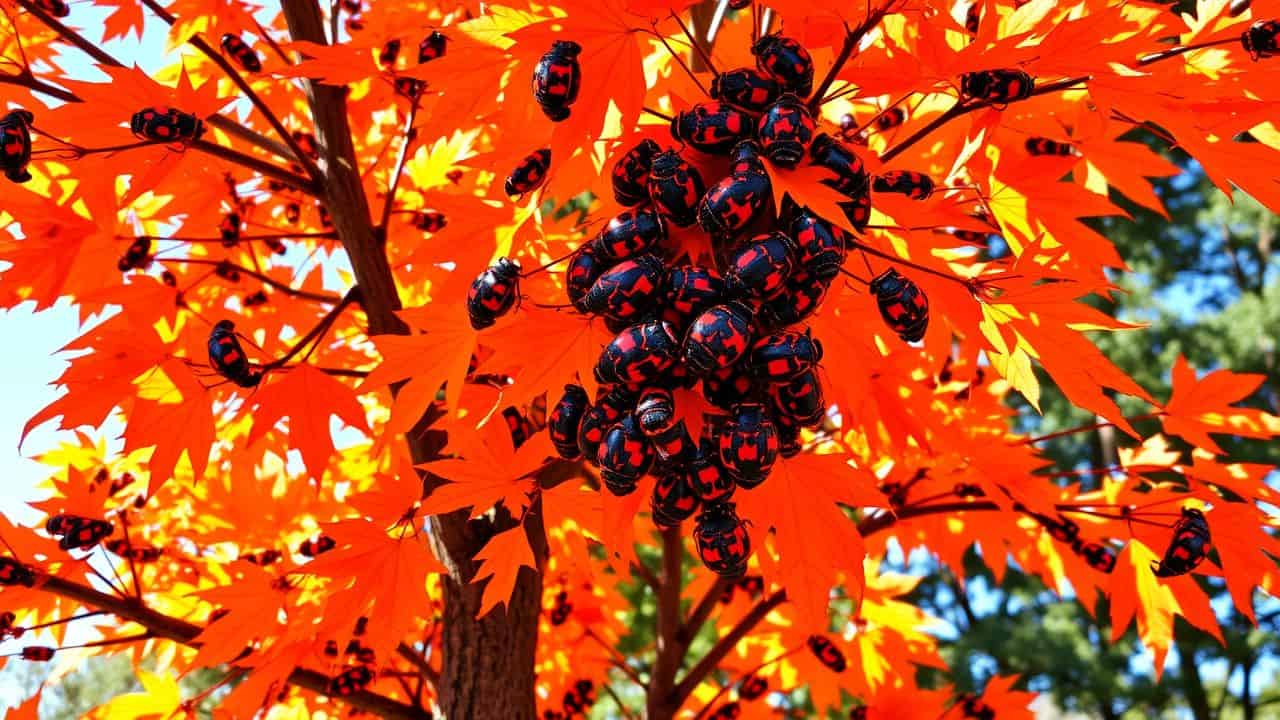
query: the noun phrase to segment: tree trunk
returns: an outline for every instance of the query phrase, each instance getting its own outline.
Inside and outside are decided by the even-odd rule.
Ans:
[[[465,511],[428,519],[433,551],[450,572],[444,581],[445,601],[441,682],[436,694],[446,719],[496,718],[535,719],[535,679],[533,669],[542,587],[541,573],[522,569],[505,612],[496,610],[477,620],[482,588],[470,583],[476,571],[472,557],[490,535],[487,521],[471,525]],[[394,312],[401,307],[398,292],[359,174],[347,117],[346,88],[308,81],[308,94],[322,156],[324,199],[338,236],[350,258],[369,323],[369,335],[408,332]],[[324,22],[316,0],[284,0],[283,7],[292,37],[326,45]],[[434,418],[428,415],[407,436],[414,462],[422,462],[436,458],[443,444],[443,434],[426,431]],[[541,557],[545,552],[541,526],[532,529],[535,554]]]

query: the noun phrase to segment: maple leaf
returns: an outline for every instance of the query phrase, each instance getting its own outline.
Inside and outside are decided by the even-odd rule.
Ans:
[[[492,536],[473,558],[481,564],[471,582],[478,584],[487,580],[476,617],[484,617],[498,605],[507,603],[515,587],[517,576],[523,567],[535,568],[535,560],[522,524]]]
[[[124,435],[126,453],[152,444],[156,447],[148,463],[150,474],[147,495],[152,495],[173,476],[174,469],[182,455],[186,454],[196,480],[201,479],[205,472],[215,436],[215,424],[207,393],[187,367],[176,360],[169,360],[159,368],[171,385],[155,400],[140,397],[131,410]]]
[[[504,398],[517,405],[526,403],[540,394],[557,395],[566,383],[581,383],[592,395],[596,386],[593,370],[598,352],[612,340],[612,335],[596,320],[573,313],[534,308],[526,311],[522,322],[515,323],[486,334],[483,343],[494,351],[481,366],[484,371],[508,374],[516,380],[514,387],[504,392]]]
[[[290,447],[299,450],[310,475],[318,481],[322,478],[334,449],[330,431],[329,415],[336,415],[353,428],[368,432],[364,411],[350,388],[311,365],[299,365],[266,381],[254,397],[256,406],[249,442],[254,443],[272,429],[283,418],[289,418]]]
[[[1181,436],[1190,443],[1218,454],[1225,453],[1210,437],[1209,432],[1264,439],[1280,435],[1280,418],[1258,409],[1231,407],[1251,394],[1265,381],[1265,376],[1258,374],[1240,374],[1222,370],[1215,371],[1198,380],[1184,357],[1179,354],[1172,371],[1173,394],[1165,408],[1165,413],[1161,419],[1166,432]]]
[[[107,718],[116,717],[127,717],[142,720],[162,720],[180,712],[182,701],[180,690],[176,679],[168,673],[155,674],[139,669],[136,674],[143,688],[142,692],[119,695],[97,708],[90,716]]]
[[[534,488],[533,474],[542,468],[553,451],[549,437],[544,433],[535,434],[518,449],[514,448],[509,431],[501,420],[492,418],[478,429],[469,432],[461,428],[450,432],[450,443],[447,447],[456,457],[421,463],[419,467],[450,481],[435,488],[422,502],[421,511],[427,514],[444,513],[471,507],[473,516],[480,516],[500,501],[516,516],[529,504],[528,495]]]

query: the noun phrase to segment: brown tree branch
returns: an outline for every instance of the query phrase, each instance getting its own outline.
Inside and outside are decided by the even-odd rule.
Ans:
[[[757,604],[732,627],[684,677],[675,687],[667,699],[666,706],[672,708],[679,708],[702,681],[736,645],[743,638],[776,607],[786,600],[786,592],[779,590]]]
[[[439,674],[427,661],[421,654],[407,644],[402,642],[397,646],[397,654],[412,664],[420,675],[433,685],[433,687],[437,687],[440,681]]]
[[[676,637],[681,624],[680,607],[682,580],[683,546],[680,529],[676,527],[662,530],[663,566],[662,581],[657,604],[657,655],[650,679],[647,697],[648,715],[651,719],[662,716],[677,672],[684,659],[683,646]]]
[[[897,0],[889,0],[884,7],[871,11],[861,24],[855,28],[847,30],[846,37],[840,51],[828,72],[810,98],[809,103],[810,110],[815,113],[824,101],[824,97],[836,78],[838,74],[867,33],[876,27],[897,2]]]
[[[133,598],[120,598],[56,576],[49,575],[40,577],[38,589],[79,602],[83,605],[109,612],[122,619],[141,625],[152,635],[193,647],[202,645],[197,638],[205,629],[201,626],[157,612]],[[369,691],[360,691],[337,699],[360,709],[394,720],[425,720],[431,715],[424,710]],[[295,668],[288,678],[289,683],[320,694],[329,695],[329,677],[323,673],[303,668]]]
[[[719,600],[735,584],[733,579],[722,577],[718,577],[708,589],[678,631],[677,638],[686,648],[696,636]]]
[[[205,153],[240,165],[295,188],[309,195],[318,196],[322,193],[319,184],[267,161],[206,140],[199,139],[187,142],[187,146]]]

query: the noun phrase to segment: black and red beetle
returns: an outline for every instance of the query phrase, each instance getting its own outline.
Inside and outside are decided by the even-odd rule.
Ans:
[[[192,142],[199,139],[205,131],[203,120],[193,114],[166,107],[151,107],[140,110],[133,115],[131,121],[131,130],[134,135],[143,139],[164,142],[173,141]]]
[[[780,416],[801,426],[815,426],[821,422],[827,410],[820,381],[815,371],[811,369],[798,374],[788,382],[769,386],[769,393],[775,412]]]
[[[612,218],[592,242],[596,251],[603,259],[614,262],[626,259],[634,255],[654,251],[667,237],[667,228],[660,214],[649,206],[625,211]]]
[[[743,679],[739,684],[738,691],[739,697],[749,701],[757,699],[765,694],[768,690],[769,684],[766,678],[756,674],[752,674]]]
[[[634,206],[649,200],[648,179],[653,160],[661,151],[660,146],[651,139],[644,139],[625,153],[615,162],[611,174],[612,187],[615,198],[621,206]]]
[[[33,586],[35,582],[35,573],[30,567],[10,557],[0,555],[0,586],[23,585],[27,587]]]
[[[1034,89],[1034,79],[1022,70],[1006,68],[963,73],[960,77],[961,91],[962,98],[983,101],[998,106],[1030,97]]]
[[[688,473],[688,482],[694,493],[704,505],[719,503],[728,500],[734,493],[736,486],[735,479],[718,464],[718,449],[711,443],[702,443],[699,449],[689,454],[685,459],[684,465]]]
[[[1033,156],[1070,156],[1076,153],[1073,145],[1043,137],[1030,137],[1025,142],[1025,147],[1028,153]]]
[[[838,204],[854,229],[859,231],[865,228],[869,222],[872,204],[869,190],[865,191],[848,202]]]
[[[20,657],[25,660],[36,662],[46,662],[50,660],[54,657],[56,650],[54,647],[46,646],[26,646],[21,649],[20,653]]]
[[[261,71],[262,67],[261,61],[256,51],[238,36],[227,32],[222,36],[220,44],[224,52],[235,60],[247,72],[256,73]]]
[[[1094,542],[1080,544],[1078,552],[1085,560],[1090,567],[1100,572],[1109,574],[1113,571],[1117,562],[1116,552],[1106,545]]]
[[[562,590],[556,595],[555,604],[550,614],[550,621],[553,626],[559,626],[564,624],[568,619],[573,610],[573,604],[568,601],[568,593]]]
[[[130,270],[144,268],[150,261],[151,241],[149,237],[138,237],[130,244],[125,253],[118,261],[117,266],[122,273]]]
[[[577,458],[582,454],[578,445],[578,429],[584,414],[590,404],[586,391],[578,384],[566,384],[561,398],[548,416],[547,424],[549,436],[559,456],[570,461]]]
[[[760,318],[766,326],[773,328],[781,328],[801,321],[816,312],[825,297],[831,281],[803,269],[793,273],[784,285],[782,291],[764,301],[758,310]]]
[[[754,119],[728,102],[711,101],[697,104],[673,117],[670,128],[672,136],[677,140],[687,144],[700,151],[710,154],[726,154],[740,141],[750,136],[754,128]]]
[[[704,507],[698,517],[693,535],[699,556],[705,566],[720,576],[729,577],[740,576],[745,572],[751,552],[751,545],[744,521],[739,518],[732,503],[723,502]]]
[[[584,312],[603,315],[616,321],[629,324],[648,314],[661,300],[662,283],[666,270],[664,264],[657,256],[646,253],[621,262],[600,275],[579,305]]]
[[[501,414],[506,423],[515,449],[519,449],[537,430],[531,419],[514,406],[508,406],[502,410]]]
[[[504,257],[478,275],[469,288],[466,301],[469,320],[473,329],[479,330],[492,326],[498,318],[506,314],[515,304],[519,295],[519,276],[521,268],[518,262]]]
[[[773,34],[761,37],[752,47],[758,68],[778,80],[785,92],[793,93],[802,98],[807,97],[812,91],[814,72],[813,62],[807,50],[796,40],[779,35]]]
[[[1265,58],[1269,58],[1280,54],[1280,20],[1258,20],[1244,32],[1241,37],[1242,46],[1254,61]]]
[[[727,291],[732,294],[761,298],[770,296],[781,289],[794,270],[796,250],[793,240],[782,232],[774,231],[751,238],[750,244],[740,249],[729,261],[724,276]]]
[[[447,217],[441,212],[433,210],[417,211],[413,217],[413,226],[423,232],[434,233],[438,232],[446,227],[447,223]]]
[[[415,99],[421,95],[429,85],[426,81],[420,79],[404,76],[395,77],[393,85],[397,93],[411,99]]]
[[[578,445],[581,452],[590,462],[596,462],[599,446],[607,429],[621,418],[623,414],[634,409],[636,399],[634,393],[623,387],[617,387],[599,396],[596,403],[586,409],[578,425]]]
[[[418,63],[421,64],[436,59],[445,55],[447,50],[448,37],[438,31],[434,31],[429,34],[420,42],[418,50]]]
[[[779,454],[779,448],[777,428],[767,414],[763,405],[756,403],[741,403],[734,406],[729,420],[718,435],[718,453],[721,465],[743,488],[750,489],[756,487],[767,477]]]
[[[713,236],[728,236],[746,227],[767,204],[771,194],[771,183],[760,157],[760,145],[751,139],[738,143],[731,153],[731,172],[705,193],[698,207],[698,221],[702,229]]]
[[[739,68],[721,73],[713,78],[710,88],[710,96],[715,99],[726,102],[754,113],[764,112],[779,97],[782,91],[780,84],[770,76],[751,68]]]
[[[392,38],[383,45],[379,52],[378,59],[380,65],[385,69],[393,69],[399,56],[402,44],[400,38]]]
[[[753,373],[761,380],[772,383],[787,382],[798,375],[815,367],[822,357],[822,344],[808,332],[780,331],[759,339],[752,347],[750,366]]]
[[[683,328],[693,319],[709,308],[724,300],[725,286],[723,280],[710,269],[693,265],[681,265],[668,268],[664,284],[665,297],[664,301],[663,318],[678,328]]]
[[[702,392],[707,401],[717,407],[728,410],[742,401],[744,397],[749,397],[754,393],[756,388],[753,378],[745,366],[739,365],[715,371],[702,379]],[[703,427],[708,428],[712,426],[708,424]]]
[[[878,131],[883,132],[901,126],[907,119],[908,114],[906,109],[900,106],[896,106],[882,112],[875,118],[874,125]]]
[[[347,697],[365,689],[374,680],[374,671],[366,666],[360,665],[347,668],[338,675],[330,679],[328,686],[328,693],[340,697]]]
[[[230,320],[224,319],[215,324],[208,338],[208,353],[210,364],[220,375],[239,386],[247,388],[258,386],[263,376],[262,370],[251,365],[241,346],[235,331],[234,323]]]
[[[551,149],[544,148],[536,151],[525,157],[505,180],[504,189],[509,196],[517,196],[533,191],[540,187],[546,182],[551,165],[552,158]]]
[[[698,509],[700,502],[689,485],[684,467],[674,467],[667,469],[659,474],[650,499],[650,507],[653,523],[660,528],[674,528],[694,514]]]
[[[556,122],[567,119],[570,114],[570,106],[577,100],[581,83],[581,70],[578,59],[582,47],[574,41],[554,41],[550,50],[541,57],[534,70],[532,81],[534,98],[548,118]]]
[[[826,636],[815,634],[808,637],[807,646],[817,659],[827,668],[837,673],[843,673],[847,668],[847,661],[842,651]]]
[[[929,322],[929,308],[927,295],[914,283],[891,268],[876,277],[870,284],[869,289],[876,297],[878,307],[882,317],[888,326],[905,342],[916,342],[923,338]]]
[[[601,479],[608,490],[615,495],[624,496],[634,491],[639,480],[648,470],[654,460],[654,451],[642,432],[633,413],[627,413],[606,432],[598,450],[597,461],[600,468]]]
[[[218,229],[222,245],[225,247],[233,247],[239,242],[241,237],[242,221],[238,213],[234,212],[225,213],[219,224]]]
[[[59,542],[59,547],[64,550],[76,549],[87,550],[93,548],[102,540],[111,535],[114,529],[113,525],[106,520],[91,518],[77,518],[77,522],[63,535]]]
[[[846,232],[841,228],[828,222],[805,207],[797,211],[790,225],[790,237],[796,245],[798,264],[805,270],[824,280],[829,280],[835,277],[844,263],[851,240]]]
[[[836,178],[822,179],[822,183],[851,198],[857,196],[865,191],[869,178],[862,160],[854,152],[826,133],[821,133],[815,136],[810,147],[810,153],[813,163],[834,172]]]
[[[642,431],[648,436],[652,437],[668,429],[674,425],[676,420],[674,401],[671,392],[663,388],[646,388],[640,395],[636,405],[636,415]]]
[[[595,375],[600,382],[615,384],[627,384],[639,387],[650,383],[658,378],[677,362],[680,352],[680,344],[671,325],[662,321],[650,321],[630,326],[621,331],[602,352],[595,368]]]
[[[31,157],[32,145],[29,128],[34,119],[34,114],[26,110],[13,110],[0,119],[0,166],[4,171],[8,179],[16,183],[24,183],[30,180],[31,176],[27,168]]]
[[[733,365],[747,353],[751,342],[753,326],[753,313],[749,306],[739,301],[730,302],[710,308],[697,317],[689,328],[684,343],[682,356],[690,371],[695,375],[704,376]]]
[[[699,203],[705,191],[705,186],[698,170],[687,162],[675,150],[661,152],[654,158],[648,181],[649,195],[655,207],[661,215],[679,227],[687,227],[695,222]]]
[[[566,292],[571,303],[580,312],[586,312],[581,303],[595,282],[608,266],[605,260],[601,258],[596,243],[588,243],[581,246],[570,260],[565,277]]]
[[[1174,526],[1173,536],[1161,560],[1153,568],[1156,577],[1170,577],[1187,574],[1200,565],[1206,557],[1211,543],[1210,529],[1207,520],[1202,512],[1195,508],[1183,507],[1181,516]]]
[[[873,186],[873,191],[883,193],[896,193],[905,195],[909,198],[917,200],[925,200],[932,196],[935,189],[935,182],[927,175],[913,171],[890,171],[874,177]]]
[[[760,117],[757,127],[757,134],[765,155],[776,165],[786,168],[794,168],[804,156],[814,138],[816,125],[814,119],[807,106],[795,96],[789,94],[783,96],[769,108],[767,112]]]
[[[302,542],[298,549],[298,553],[306,557],[315,557],[336,548],[336,540],[332,537],[325,534],[321,534],[315,537],[307,539]]]

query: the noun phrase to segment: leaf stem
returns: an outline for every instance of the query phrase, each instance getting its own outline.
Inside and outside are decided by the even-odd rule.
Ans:
[[[215,267],[224,266],[256,279],[273,288],[289,296],[323,303],[336,303],[341,302],[343,298],[335,294],[325,293],[317,293],[298,289],[261,273],[228,261],[208,258],[193,258],[187,257],[169,259],[161,262],[171,262],[210,266]]]

